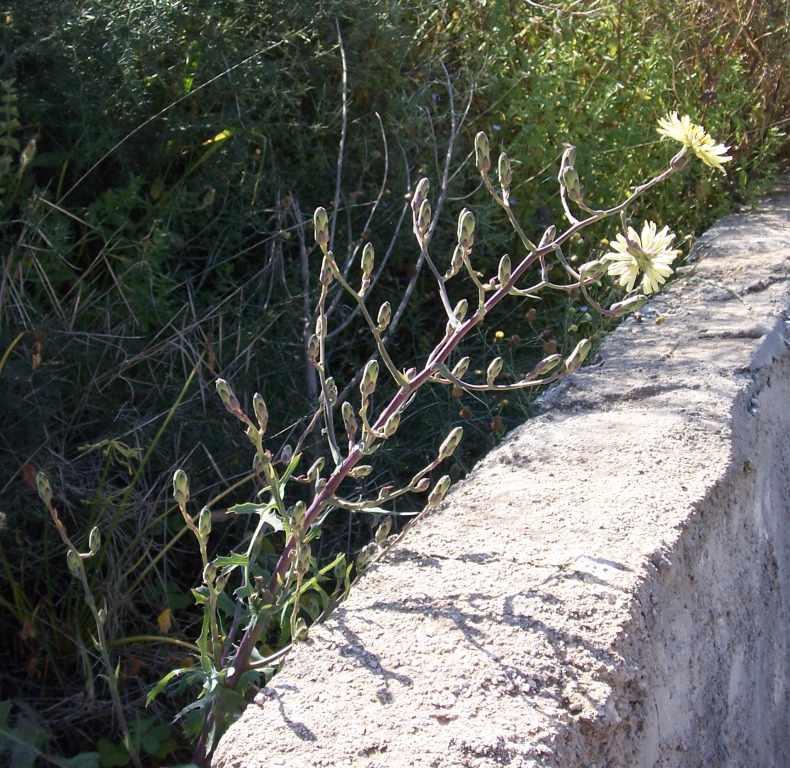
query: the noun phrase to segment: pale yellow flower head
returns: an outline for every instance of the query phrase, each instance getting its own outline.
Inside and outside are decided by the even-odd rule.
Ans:
[[[680,142],[707,165],[724,173],[723,163],[731,161],[732,157],[725,154],[730,148],[722,144],[717,144],[702,126],[692,123],[688,114],[679,119],[677,111],[672,113],[659,120],[658,132],[662,135]]]
[[[615,242],[611,243],[612,251],[603,256],[601,260],[608,262],[607,273],[616,278],[619,285],[629,292],[633,290],[641,272],[641,291],[646,295],[656,292],[674,271],[670,266],[680,251],[671,247],[675,236],[666,226],[658,231],[655,222],[645,222],[640,235],[630,226],[626,235],[618,234]]]

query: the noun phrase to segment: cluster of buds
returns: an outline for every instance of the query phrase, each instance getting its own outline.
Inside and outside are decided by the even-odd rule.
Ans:
[[[584,203],[584,196],[582,187],[575,165],[576,154],[575,150],[572,146],[566,148],[563,153],[558,177],[561,187],[565,192],[568,199],[578,204]]]

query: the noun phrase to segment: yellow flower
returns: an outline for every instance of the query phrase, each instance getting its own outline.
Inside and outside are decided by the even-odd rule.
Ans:
[[[673,272],[670,265],[679,254],[679,250],[671,248],[675,235],[669,231],[667,226],[657,232],[657,225],[653,222],[645,222],[640,236],[631,226],[626,235],[618,234],[611,246],[614,250],[604,255],[601,260],[609,262],[607,270],[609,275],[616,277],[618,284],[628,292],[632,291],[641,271],[641,290],[646,295],[655,292]]]
[[[707,165],[724,173],[723,163],[731,161],[732,157],[726,154],[730,147],[715,142],[702,126],[692,123],[688,114],[679,119],[676,111],[659,120],[658,133],[682,143],[685,149],[689,149]]]

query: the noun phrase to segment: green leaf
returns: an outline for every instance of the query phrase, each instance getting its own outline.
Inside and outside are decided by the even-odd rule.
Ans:
[[[243,503],[231,507],[228,511],[238,515],[247,515],[251,514],[260,515],[264,521],[268,523],[276,531],[283,531],[283,523],[279,516],[275,513],[273,504],[267,504],[263,505],[252,503]]]

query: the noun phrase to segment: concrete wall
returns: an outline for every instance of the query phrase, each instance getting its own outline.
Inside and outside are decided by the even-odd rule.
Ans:
[[[508,766],[585,768],[762,767],[790,765],[789,662],[790,538],[790,196],[770,195],[757,211],[724,218],[697,243],[693,268],[606,341],[594,365],[558,385],[539,403],[537,416],[512,434],[368,575],[330,621],[317,629],[221,742],[213,764],[218,768],[268,766]]]

